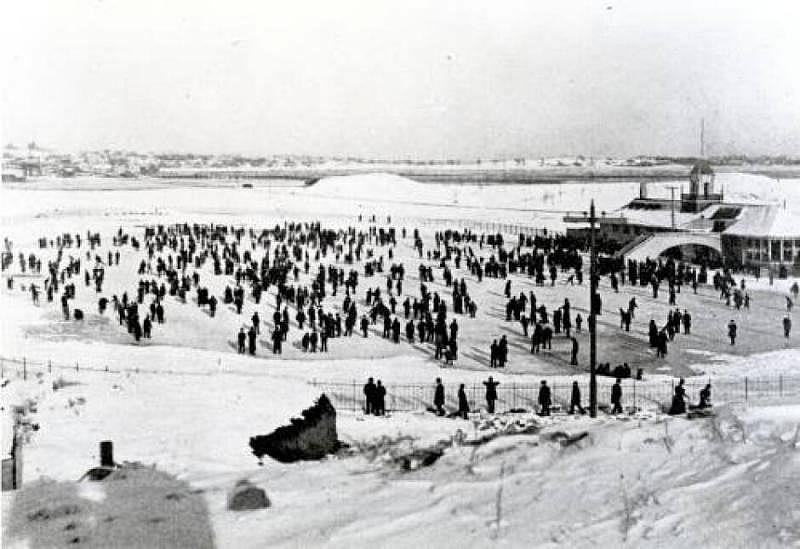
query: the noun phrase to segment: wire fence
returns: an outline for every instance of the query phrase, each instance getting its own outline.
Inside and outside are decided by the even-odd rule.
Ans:
[[[219,369],[203,371],[190,371],[175,369],[144,368],[137,366],[121,368],[104,365],[98,365],[76,362],[68,364],[55,362],[50,360],[36,360],[25,357],[16,358],[1,356],[0,361],[0,377],[7,378],[14,376],[26,380],[30,377],[45,374],[72,372],[85,372],[118,374],[122,373],[137,374],[147,374],[189,376],[207,376],[220,373]]]
[[[471,220],[462,218],[410,218],[402,220],[425,227],[451,229],[455,228],[464,229],[469,229],[476,233],[493,234],[501,234],[517,238],[520,234],[530,237],[554,235],[557,232],[540,227],[535,227],[525,224],[503,223]]]
[[[800,377],[790,377],[780,376],[727,380],[687,379],[684,384],[687,404],[699,404],[701,390],[710,382],[712,402],[742,405],[766,405],[800,401]],[[678,379],[648,380],[623,379],[621,383],[622,389],[621,405],[627,411],[654,409],[669,409]],[[433,407],[434,384],[400,384],[386,383],[386,410],[391,411],[415,411]],[[500,413],[523,409],[529,411],[537,409],[540,385],[503,382],[496,389],[498,399],[495,403],[495,411]],[[365,399],[362,382],[334,382],[313,380],[310,384],[330,397],[336,409],[355,411],[364,409]],[[572,381],[559,380],[552,383],[548,381],[555,410],[569,410],[573,387]],[[483,383],[465,383],[464,389],[471,410],[476,410],[486,406],[486,388]],[[611,408],[611,391],[616,379],[598,376],[597,384],[598,404],[600,408]],[[457,409],[457,385],[446,386],[446,408]],[[589,392],[589,380],[584,378],[577,380],[583,406],[588,408]]]
[[[713,380],[698,377],[686,379],[684,383],[687,403],[697,403],[702,389],[710,382],[712,401],[717,404],[726,403],[745,406],[800,403],[800,376],[777,375]],[[190,370],[159,368],[119,367],[76,362],[69,363],[0,356],[0,378],[18,377],[24,380],[44,374],[75,372],[90,372],[102,374],[146,374],[197,377],[205,377],[229,373],[258,376],[269,375],[269,372],[237,368],[223,368],[220,361],[203,370]],[[650,380],[623,379],[621,404],[627,411],[670,407],[678,380],[674,378]],[[386,411],[410,411],[423,410],[433,406],[434,383],[394,383],[388,382],[386,386]],[[503,381],[496,387],[497,397],[494,410],[500,413],[515,410],[533,410],[537,408],[540,385]],[[348,382],[314,380],[308,383],[327,395],[337,409],[355,411],[365,407],[364,382],[355,380]],[[567,410],[570,404],[574,380],[578,382],[582,405],[588,407],[589,391],[588,376],[575,380],[558,379],[554,381],[547,381],[555,409]],[[486,406],[486,388],[482,382],[466,383],[464,388],[471,411]],[[598,375],[597,382],[598,407],[611,407],[611,391],[616,378]],[[445,384],[446,408],[457,409],[457,384]]]

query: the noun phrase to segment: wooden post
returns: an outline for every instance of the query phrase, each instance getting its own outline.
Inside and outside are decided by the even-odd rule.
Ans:
[[[23,357],[23,379],[26,380],[27,380],[27,375],[26,358]]]
[[[597,290],[596,283],[596,265],[597,259],[595,239],[595,224],[596,220],[594,200],[592,200],[590,206],[590,282],[589,286],[590,292],[589,315],[590,345],[590,417],[594,418],[597,417],[597,384],[596,373],[597,351],[596,333],[597,329],[594,304]]]
[[[99,445],[100,451],[100,467],[114,467],[115,463],[113,457],[113,442],[108,440],[104,441],[101,441]]]

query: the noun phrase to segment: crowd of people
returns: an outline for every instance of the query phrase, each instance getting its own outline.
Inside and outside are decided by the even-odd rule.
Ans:
[[[327,353],[343,339],[380,337],[395,346],[403,343],[427,352],[444,367],[459,361],[462,324],[479,322],[475,287],[491,279],[502,283],[506,332],[490,338],[484,365],[490,368],[508,368],[510,361],[509,349],[516,345],[528,349],[532,355],[560,356],[577,373],[586,369],[579,359],[584,326],[593,333],[603,313],[603,297],[598,295],[588,310],[573,305],[561,289],[584,284],[584,239],[554,234],[506,236],[451,229],[435,231],[427,242],[419,230],[380,224],[374,217],[368,222],[336,229],[325,227],[319,222],[288,222],[260,229],[222,224],[183,224],[146,226],[143,237],[126,233],[122,228],[111,235],[111,247],[103,251],[100,233],[68,234],[40,241],[40,248],[54,248],[54,257],[47,261],[33,253],[18,255],[19,272],[44,273],[43,290],[33,283],[29,287],[32,301],[38,306],[42,290],[50,302],[59,292],[64,320],[83,318],[83,310],[71,310],[78,280],[97,295],[97,313],[104,315],[110,306],[119,323],[136,342],[151,339],[156,332],[167,330],[167,306],[194,305],[214,320],[221,305],[235,316],[250,315],[250,322],[240,321],[228,343],[239,353],[256,356],[262,347],[279,356],[288,342],[305,354]],[[693,315],[686,306],[678,307],[681,290],[710,283],[730,308],[747,311],[752,301],[743,278],[738,284],[727,269],[714,273],[670,259],[627,262],[605,255],[592,282],[605,278],[613,294],[644,286],[656,301],[665,287],[669,309],[663,324],[638,314],[640,294],[624,295],[628,306],[618,308],[622,333],[647,326],[647,343],[655,359],[665,359],[674,339],[693,335]],[[103,293],[107,269],[120,266],[120,253],[125,247],[137,253],[135,285],[110,296]],[[626,361],[612,369],[609,362],[600,362],[597,373],[617,378],[634,377]],[[420,260],[415,267],[396,251],[401,243],[411,246]],[[791,336],[792,298],[787,296],[787,313],[781,320],[784,338]],[[487,387],[487,409],[493,410],[497,383],[490,378]],[[733,318],[726,327],[730,345],[736,345],[739,327]],[[795,283],[790,292],[795,299],[800,290]],[[491,315],[491,303],[484,303],[487,317]],[[579,398],[572,407],[581,410]],[[377,403],[370,410],[383,410]]]

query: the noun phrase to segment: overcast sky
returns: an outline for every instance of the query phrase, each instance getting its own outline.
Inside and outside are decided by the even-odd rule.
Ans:
[[[800,2],[706,2],[693,1],[519,2],[342,2],[182,2],[28,0],[4,4],[1,27],[2,139],[22,144],[34,138],[41,145],[63,149],[118,148],[152,151],[236,152],[247,154],[287,153],[405,158],[477,158],[582,154],[589,156],[650,154],[697,155],[700,118],[706,117],[707,153],[800,154]]]

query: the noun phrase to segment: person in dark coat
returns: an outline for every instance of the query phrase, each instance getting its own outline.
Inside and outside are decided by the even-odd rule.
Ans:
[[[498,367],[505,367],[508,359],[508,350],[507,339],[505,335],[502,335],[500,341],[498,344]]]
[[[366,338],[368,337],[368,330],[369,322],[367,318],[367,317],[362,315],[361,322],[361,326],[363,337]]]
[[[385,402],[386,388],[382,384],[381,380],[378,380],[375,391],[376,398],[375,405],[375,415],[385,415]]]
[[[656,324],[655,320],[651,319],[649,324],[649,328],[648,332],[649,336],[649,346],[654,348],[658,346],[658,328]]]
[[[734,346],[737,333],[737,326],[733,318],[728,324],[728,336],[730,339],[730,344]]]
[[[468,415],[470,411],[469,404],[466,395],[465,391],[464,384],[460,384],[458,392],[458,413],[463,419],[467,419]]]
[[[545,416],[550,416],[550,408],[552,404],[550,388],[547,385],[545,380],[542,380],[540,388],[538,397],[538,401],[540,408],[540,415]]]
[[[146,339],[150,339],[151,337],[152,321],[151,321],[149,316],[147,316],[143,322],[143,334]]]
[[[370,414],[374,413],[375,408],[376,386],[371,376],[366,383],[363,388],[363,392],[365,396],[365,414],[369,415]]]
[[[581,404],[581,395],[579,386],[577,381],[573,381],[569,414],[573,414],[576,407],[580,413],[585,415],[585,411]]]
[[[615,383],[612,387],[611,396],[611,402],[613,406],[612,410],[612,414],[622,413],[623,411],[621,404],[622,393],[621,382],[620,378],[617,378]]]
[[[784,337],[788,339],[790,336],[791,328],[792,324],[791,319],[788,315],[786,315],[783,320]]]
[[[245,349],[246,335],[243,328],[240,328],[240,331],[237,336],[238,348],[237,346],[238,353],[243,354],[245,353]]]
[[[685,395],[684,379],[681,378],[678,385],[675,388],[672,403],[668,413],[671,415],[679,415],[686,412]]]
[[[444,415],[445,412],[444,409],[445,398],[444,387],[442,383],[441,378],[437,378],[434,399],[434,405],[439,416]]]
[[[251,355],[255,355],[256,351],[256,332],[255,327],[251,326],[247,333],[248,343],[248,353]]]
[[[489,376],[488,380],[483,382],[486,387],[486,392],[485,396],[487,404],[487,411],[490,413],[494,413],[495,409],[495,402],[498,398],[496,389],[499,384],[499,382],[493,380],[492,376]]]
[[[273,348],[273,354],[282,354],[282,345],[283,337],[282,330],[280,325],[276,325],[274,329],[272,334]]]
[[[312,353],[316,353],[317,351],[318,335],[316,331],[315,330],[311,332],[309,337],[310,347]]]
[[[701,409],[707,408],[711,406],[710,402],[711,392],[711,384],[709,383],[701,390],[700,395],[700,401],[697,407]]]

